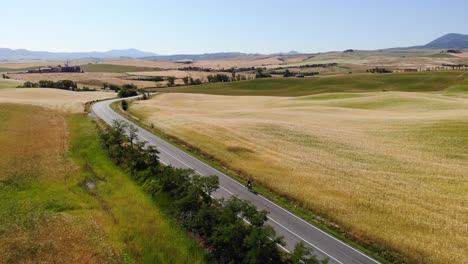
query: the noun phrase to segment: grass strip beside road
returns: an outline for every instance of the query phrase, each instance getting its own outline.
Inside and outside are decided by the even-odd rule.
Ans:
[[[113,164],[102,147],[96,124],[83,114],[73,114],[36,106],[12,104],[0,104],[0,152],[3,156],[0,160],[0,231],[0,263],[205,263],[205,253],[195,240],[184,231],[148,196],[131,180],[125,172]]]
[[[97,196],[99,201],[104,201],[102,205],[108,212],[113,224],[107,225],[107,232],[113,240],[118,241],[118,245],[124,253],[128,262],[145,263],[205,263],[205,257],[202,248],[168,216],[164,213],[159,204],[146,194],[131,180],[129,176],[113,163],[102,148],[96,126],[89,118],[82,115],[74,115],[69,118],[70,127],[72,138],[72,146],[71,153],[81,167],[88,168],[83,173],[84,179],[103,179],[104,181],[99,180],[93,196]]]

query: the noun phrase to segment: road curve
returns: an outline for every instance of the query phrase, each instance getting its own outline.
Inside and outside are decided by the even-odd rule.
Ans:
[[[261,195],[256,195],[248,191],[246,187],[223,173],[177,148],[112,110],[109,104],[123,99],[114,99],[95,103],[92,107],[94,114],[107,123],[111,125],[114,120],[123,120],[133,125],[138,129],[137,134],[140,141],[145,141],[152,145],[156,146],[160,152],[159,156],[162,163],[171,165],[178,168],[188,168],[192,169],[197,173],[204,176],[215,175],[219,177],[220,188],[212,195],[216,198],[226,197],[227,198],[234,195],[251,202],[260,210],[265,210],[269,212],[267,224],[275,228],[277,234],[283,236],[287,244],[284,249],[288,251],[292,251],[296,243],[303,241],[304,244],[314,249],[314,253],[320,258],[328,257],[331,263],[347,264],[368,263],[374,264],[379,262],[328,234],[276,204]]]

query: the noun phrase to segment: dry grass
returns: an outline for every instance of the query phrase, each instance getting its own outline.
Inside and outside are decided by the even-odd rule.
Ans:
[[[201,78],[199,79],[205,78],[206,80],[206,76],[207,76],[214,73],[208,72],[189,71],[171,70],[168,70],[164,71],[154,71],[138,72],[134,72],[130,73],[133,75],[152,76],[162,76],[160,77],[169,76],[173,76],[177,78],[182,78],[187,76],[191,76],[193,78]]]
[[[363,240],[373,240],[384,246],[402,253],[413,262],[424,263],[468,263],[468,182],[466,175],[468,168],[468,138],[466,134],[468,127],[468,99],[435,94],[390,92],[358,93],[326,94],[292,98],[282,97],[245,97],[184,94],[162,94],[149,101],[139,101],[130,107],[132,113],[167,133],[179,138],[215,157],[231,168],[251,176],[259,183],[286,197],[296,200],[302,205],[330,218],[355,236]]]
[[[283,56],[270,55],[255,55],[250,56],[244,56],[224,59],[202,60],[194,62],[191,66],[212,68],[215,69],[219,69],[223,68],[226,69],[234,67],[254,67],[272,65],[278,65],[285,62],[291,63],[300,62],[309,56],[305,55]],[[178,63],[171,61],[156,61],[140,60],[134,59],[136,60],[107,60],[103,63],[109,64],[142,67],[146,67],[168,69],[175,69],[187,66],[187,65]]]
[[[13,103],[35,105],[74,112],[83,112],[85,103],[90,101],[116,97],[115,92],[75,92],[57,89],[37,88],[6,88],[0,90],[0,103]]]
[[[65,131],[66,127],[63,113],[47,110],[42,110],[42,115],[34,113],[40,108],[29,106],[18,106],[7,104],[0,104],[2,127],[0,138],[1,142],[0,147],[0,153],[5,154],[0,161],[0,171],[7,172],[0,176],[0,179],[4,179],[5,175],[15,175],[15,171],[8,172],[15,169],[19,164],[24,164],[26,160],[37,160],[32,164],[25,164],[26,168],[31,169],[31,173],[36,173],[36,167],[41,169],[40,175],[51,175],[52,178],[59,177],[63,174],[62,165],[60,162],[59,154],[65,151],[66,142],[65,135]],[[57,164],[60,163],[60,166],[41,166],[47,164]],[[30,116],[26,111],[31,111]],[[23,170],[25,166],[19,166]],[[28,124],[27,126],[21,124]]]
[[[154,86],[154,82],[139,81],[129,80],[123,79],[129,75],[122,73],[116,73],[94,72],[86,72],[84,73],[48,73],[16,74],[8,74],[11,78],[24,81],[28,81],[37,82],[41,80],[50,80],[54,81],[65,80],[71,80],[77,82],[78,84],[95,87],[102,87],[102,83],[108,83],[112,84],[121,85],[132,83],[136,85],[140,88]]]
[[[246,56],[238,57],[223,59],[209,60],[205,60],[197,61],[192,64],[194,66],[211,68],[216,69],[228,69],[234,67],[257,67],[274,66],[278,66],[288,61],[289,57],[283,56],[270,55],[272,56],[264,55],[258,56]],[[301,55],[297,56],[290,57],[291,62],[296,62],[301,61],[307,57],[306,55]]]
[[[468,59],[468,52],[464,51],[466,52],[460,53],[456,53],[451,55],[465,59]]]
[[[365,69],[373,67],[383,67],[400,69],[409,68],[427,68],[439,66],[446,64],[460,63],[460,59],[456,57],[445,54],[446,58],[440,55],[441,50],[418,50],[400,51],[396,50],[394,51],[356,51],[351,53],[333,52],[315,54],[303,62],[293,63],[289,63],[292,65],[296,65],[318,63],[323,63],[336,62],[342,65],[348,64],[349,67],[358,69],[363,68]]]

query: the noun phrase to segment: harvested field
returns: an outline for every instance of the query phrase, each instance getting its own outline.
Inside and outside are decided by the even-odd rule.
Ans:
[[[152,68],[144,67],[129,66],[123,65],[119,65],[100,63],[96,63],[94,64],[90,64],[82,65],[81,68],[84,72],[99,72],[120,73],[131,72],[144,71],[148,71],[153,70]]]
[[[347,64],[352,66],[352,68],[359,68],[363,67],[367,68],[378,67],[383,67],[400,69],[409,68],[427,68],[439,66],[443,64],[457,63],[461,60],[454,56],[441,56],[441,50],[407,50],[403,51],[399,50],[390,51],[356,51],[348,53],[340,52],[333,52],[314,54],[304,61],[295,63],[290,63],[291,66],[298,65],[336,62],[340,64]]]
[[[468,180],[466,176],[468,169],[468,136],[468,98],[438,94],[399,92],[374,92],[370,93],[334,93],[297,97],[244,96],[240,97],[191,94],[161,94],[148,101],[138,101],[130,106],[131,113],[164,132],[172,135],[214,157],[230,168],[240,172],[245,177],[252,177],[258,183],[330,219],[362,241],[375,241],[382,246],[403,254],[410,262],[423,263],[464,263],[468,261]]]
[[[262,55],[258,56],[246,56],[230,58],[225,59],[209,60],[205,60],[195,61],[191,66],[199,67],[203,67],[217,69],[229,69],[233,67],[255,67],[278,66],[281,64],[285,64],[288,60],[288,56],[266,55]],[[297,62],[307,57],[307,55],[299,55],[292,58],[290,62]]]
[[[191,76],[193,78],[198,78],[202,79],[211,74],[215,74],[217,73],[209,72],[190,71],[170,70],[167,70],[163,71],[152,71],[134,72],[130,73],[133,75],[150,76],[161,76],[159,77],[173,76],[177,78],[182,78],[187,76]]]
[[[130,66],[139,67],[159,68],[164,69],[173,69],[183,67],[183,64],[177,63],[170,61],[161,61],[141,60],[136,59],[132,60],[106,60],[105,62],[106,64]]]
[[[85,103],[91,101],[116,97],[116,93],[112,92],[75,92],[57,89],[39,88],[6,88],[0,90],[0,103],[10,103],[34,105],[74,112],[83,112]]]
[[[468,59],[468,52],[466,51],[462,53],[458,53],[452,54],[454,56],[465,59]]]

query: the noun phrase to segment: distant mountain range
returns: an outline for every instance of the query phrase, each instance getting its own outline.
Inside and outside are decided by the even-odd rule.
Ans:
[[[104,52],[58,52],[36,51],[32,51],[24,49],[17,49],[17,50],[5,48],[0,48],[0,60],[8,61],[25,60],[66,60],[89,59],[108,59],[129,58],[136,59],[159,60],[168,60],[172,61],[185,60],[200,60],[221,59],[245,56],[263,55],[256,53],[256,54],[236,52],[222,52],[216,53],[194,54],[161,55],[154,53],[142,51],[135,49],[112,50]],[[302,54],[296,51],[291,51],[289,52],[284,52],[269,55],[289,55]]]
[[[66,60],[89,59],[110,59],[127,58],[153,60],[167,60],[171,61],[186,60],[201,60],[220,59],[246,56],[263,55],[261,54],[256,54],[236,52],[222,52],[216,53],[194,54],[161,55],[154,53],[142,51],[135,49],[112,50],[104,52],[58,52],[36,51],[32,51],[24,49],[17,49],[17,50],[5,48],[0,48],[0,60],[8,61],[25,60]],[[291,51],[286,53],[282,53],[270,54],[273,55],[290,55],[301,54],[296,51]]]
[[[144,57],[144,59],[151,60],[167,60],[171,61],[188,60],[201,60],[220,59],[237,57],[253,55],[261,55],[259,54],[250,54],[238,52],[218,52],[220,53],[216,53],[194,54],[187,54],[165,55],[159,55]]]
[[[142,51],[135,49],[112,50],[104,52],[58,52],[36,51],[32,51],[24,49],[16,49],[0,48],[0,60],[14,61],[17,60],[66,60],[89,59],[106,59],[129,58],[135,58],[151,60],[168,60],[172,61],[185,60],[198,60],[221,59],[245,56],[263,55],[258,53],[225,52],[198,54],[159,55],[155,53]],[[434,40],[425,45],[406,47],[402,47],[387,49],[391,50],[432,49],[468,49],[468,35],[450,33]],[[295,51],[268,54],[281,56],[303,54]]]
[[[407,47],[392,48],[389,50],[400,50],[421,49],[468,49],[468,35],[459,34],[455,33],[450,33],[436,39],[424,45]]]
[[[69,60],[91,58],[101,59],[118,58],[124,57],[129,58],[136,58],[152,56],[158,55],[154,53],[141,51],[134,49],[112,50],[104,52],[58,52],[36,51],[32,51],[24,49],[19,49],[15,50],[6,48],[0,48],[0,60]]]

